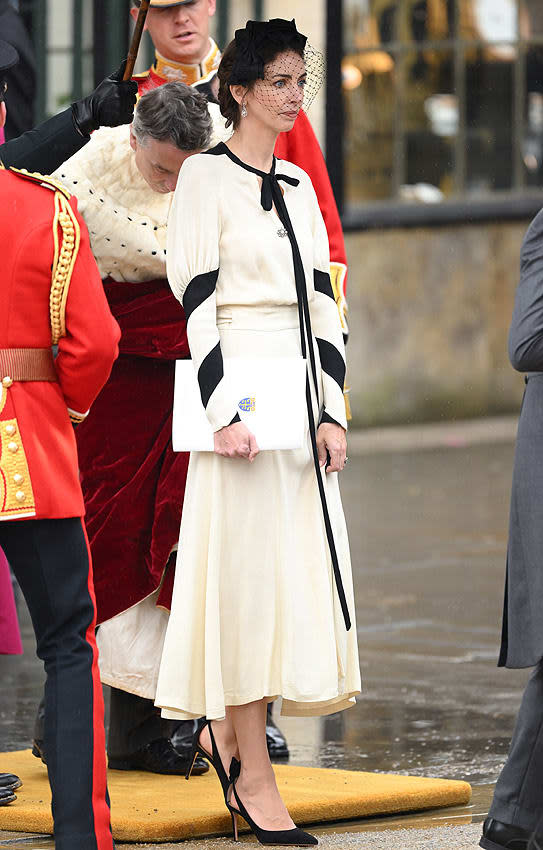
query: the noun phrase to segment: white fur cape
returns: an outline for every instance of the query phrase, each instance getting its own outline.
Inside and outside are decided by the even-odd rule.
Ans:
[[[101,128],[93,134],[90,142],[61,166],[54,174],[78,200],[78,208],[89,230],[92,250],[97,262],[102,278],[111,277],[117,281],[139,282],[166,277],[166,229],[173,193],[161,194],[153,191],[139,172],[129,141],[130,128],[126,125],[114,128]],[[208,104],[213,120],[213,134],[211,146],[227,140],[232,133],[224,128],[224,121],[216,104]]]

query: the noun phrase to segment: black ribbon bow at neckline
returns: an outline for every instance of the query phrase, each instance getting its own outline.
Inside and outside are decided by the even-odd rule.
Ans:
[[[264,48],[266,48],[265,55],[270,56],[270,47],[272,55],[291,49],[299,48],[304,49],[306,44],[306,37],[297,31],[295,20],[273,19],[269,21],[248,21],[245,28],[236,30],[235,34],[236,52],[236,59],[229,80],[230,85],[245,84],[256,79],[264,79]]]
[[[261,172],[262,183],[261,192],[261,205],[265,211],[270,211],[273,205],[274,183],[277,184],[277,191],[282,192],[277,182],[281,180],[292,186],[298,186],[300,181],[296,178],[283,174],[275,174],[275,156],[273,162],[271,171],[267,173]]]

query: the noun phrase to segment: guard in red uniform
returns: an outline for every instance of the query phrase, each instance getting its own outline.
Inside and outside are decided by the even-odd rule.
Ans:
[[[117,352],[119,329],[110,313],[90,247],[87,230],[70,195],[49,178],[0,169],[0,227],[3,279],[0,291],[0,544],[12,566],[29,608],[35,632],[38,656],[43,660],[47,676],[46,689],[45,734],[52,799],[56,850],[111,850],[113,846],[106,781],[103,706],[95,640],[95,606],[89,550],[82,518],[84,510],[72,422],[80,422],[108,377]],[[0,81],[12,48],[0,41]],[[5,104],[0,102],[0,126],[5,122]],[[58,345],[58,356],[53,360],[52,345]]]

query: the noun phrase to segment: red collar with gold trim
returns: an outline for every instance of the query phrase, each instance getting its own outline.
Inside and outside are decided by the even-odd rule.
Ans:
[[[155,56],[155,62],[148,71],[141,74],[134,75],[134,80],[138,82],[140,95],[162,84],[176,80],[180,80],[188,85],[192,85],[207,76],[218,68],[221,57],[220,50],[214,41],[210,38],[210,50],[201,62],[196,64],[183,64],[165,58],[156,51]]]

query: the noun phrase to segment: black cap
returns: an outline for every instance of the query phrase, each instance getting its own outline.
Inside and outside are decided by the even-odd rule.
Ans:
[[[0,74],[13,66],[19,61],[19,54],[15,48],[7,42],[0,39]]]

